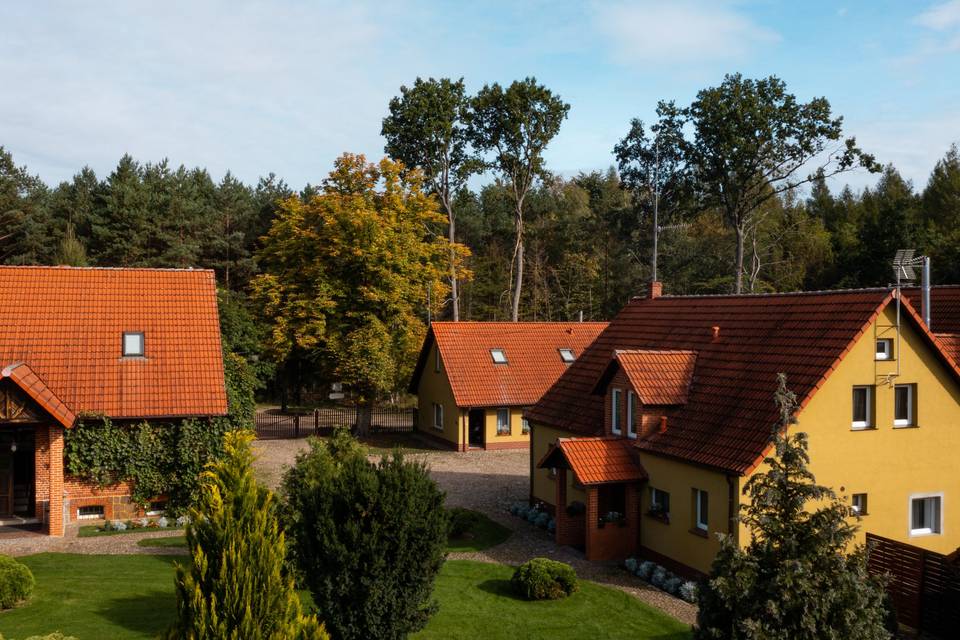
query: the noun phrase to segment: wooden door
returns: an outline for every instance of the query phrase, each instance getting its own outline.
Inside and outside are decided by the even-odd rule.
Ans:
[[[8,516],[13,514],[13,457],[8,453],[4,453],[0,455],[0,516]]]
[[[473,447],[480,447],[484,446],[485,411],[482,409],[474,409],[469,412],[469,445]]]

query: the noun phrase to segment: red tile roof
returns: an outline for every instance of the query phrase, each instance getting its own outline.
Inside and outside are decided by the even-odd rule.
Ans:
[[[223,415],[227,409],[214,273],[207,270],[110,269],[53,267],[0,267],[0,366],[23,362],[72,413],[99,413],[115,418],[136,418]],[[145,358],[122,358],[122,333],[144,332]]]
[[[436,322],[431,325],[409,387],[412,393],[417,393],[420,375],[428,365],[432,371],[433,364],[426,361],[433,343],[438,344],[444,368],[458,407],[525,406],[534,404],[570,365],[561,360],[559,349],[571,349],[577,359],[608,324],[600,322],[566,323],[555,322]],[[507,359],[507,364],[495,364],[491,354],[492,349],[502,349]]]
[[[560,438],[548,451],[538,464],[538,468],[562,467],[564,462],[572,469],[577,479],[581,484],[590,485],[619,482],[630,482],[646,479],[647,475],[630,443],[620,438]]]
[[[604,376],[602,386],[605,390],[606,382],[617,367],[622,368],[643,405],[681,405],[687,402],[689,388],[692,381],[697,356],[695,351],[661,350],[617,350]]]
[[[697,352],[695,376],[686,405],[669,410],[669,426],[663,433],[654,432],[635,445],[643,450],[741,474],[754,467],[768,447],[770,433],[778,418],[773,396],[778,372],[786,373],[789,385],[804,405],[893,297],[888,289],[865,290],[764,295],[664,297],[632,300],[593,344],[527,414],[532,421],[588,436],[602,433],[604,410],[602,396],[590,393],[617,350],[688,350]],[[905,322],[912,322],[938,351],[951,370],[960,378],[955,359],[940,350],[940,343],[925,328],[907,300],[903,304]],[[712,327],[719,327],[716,338]]]
[[[936,333],[960,334],[960,285],[931,286],[931,328]],[[922,290],[917,287],[903,288],[904,295],[910,302],[916,311],[921,312],[922,300]]]
[[[0,372],[0,378],[8,378],[18,386],[44,410],[52,416],[65,427],[70,428],[76,420],[76,415],[60,398],[56,396],[36,374],[25,363],[14,363],[3,368]]]

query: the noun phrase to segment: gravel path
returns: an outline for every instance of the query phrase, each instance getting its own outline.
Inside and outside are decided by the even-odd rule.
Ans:
[[[138,546],[137,542],[142,539],[167,537],[183,535],[183,530],[159,531],[150,531],[81,538],[77,536],[78,526],[74,524],[67,527],[63,538],[54,538],[40,534],[34,534],[22,537],[0,539],[0,554],[17,556],[48,552],[115,555],[123,554],[186,555],[186,549],[174,547],[162,547],[150,548]]]
[[[525,450],[458,452],[441,451],[408,454],[412,458],[422,460],[429,466],[431,474],[447,493],[447,505],[476,509],[512,530],[513,534],[506,542],[481,552],[458,552],[449,554],[449,559],[465,559],[516,565],[535,557],[547,557],[572,564],[580,577],[622,590],[688,624],[693,624],[697,613],[694,606],[648,585],[628,574],[616,563],[587,562],[582,553],[570,547],[558,547],[550,534],[508,514],[508,507],[515,502],[527,500],[529,493],[529,453]],[[254,442],[258,477],[273,488],[277,486],[284,470],[307,445],[305,440],[273,440]]]

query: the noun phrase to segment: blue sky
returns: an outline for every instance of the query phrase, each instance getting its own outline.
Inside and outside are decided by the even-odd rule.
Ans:
[[[0,144],[49,183],[69,178],[86,163],[105,176],[124,152],[142,160],[207,167],[217,180],[228,168],[246,182],[273,171],[294,187],[323,179],[336,156],[345,151],[381,156],[380,124],[389,99],[418,76],[463,76],[471,92],[492,81],[504,83],[533,74],[571,104],[570,117],[546,154],[549,168],[564,175],[610,166],[612,145],[626,132],[631,117],[650,119],[659,98],[688,103],[699,89],[719,83],[728,71],[755,77],[777,74],[802,100],[823,94],[845,118],[846,130],[882,162],[892,162],[921,188],[934,164],[960,136],[960,0],[924,2],[735,2],[684,0],[676,2],[391,2],[387,3],[259,2],[13,2],[0,5]],[[842,180],[859,187],[874,181],[869,175],[848,175]]]

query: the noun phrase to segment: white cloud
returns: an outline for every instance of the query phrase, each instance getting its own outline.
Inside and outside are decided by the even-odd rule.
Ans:
[[[678,62],[705,61],[742,58],[758,47],[780,42],[779,33],[758,24],[731,5],[723,3],[689,0],[675,2],[641,1],[609,5],[597,5],[595,9],[595,26],[611,42],[617,61],[626,65],[653,63],[669,65]]]
[[[960,0],[949,0],[949,1],[936,5],[928,9],[914,18],[913,22],[919,25],[938,31],[944,31],[953,28],[960,28]]]

